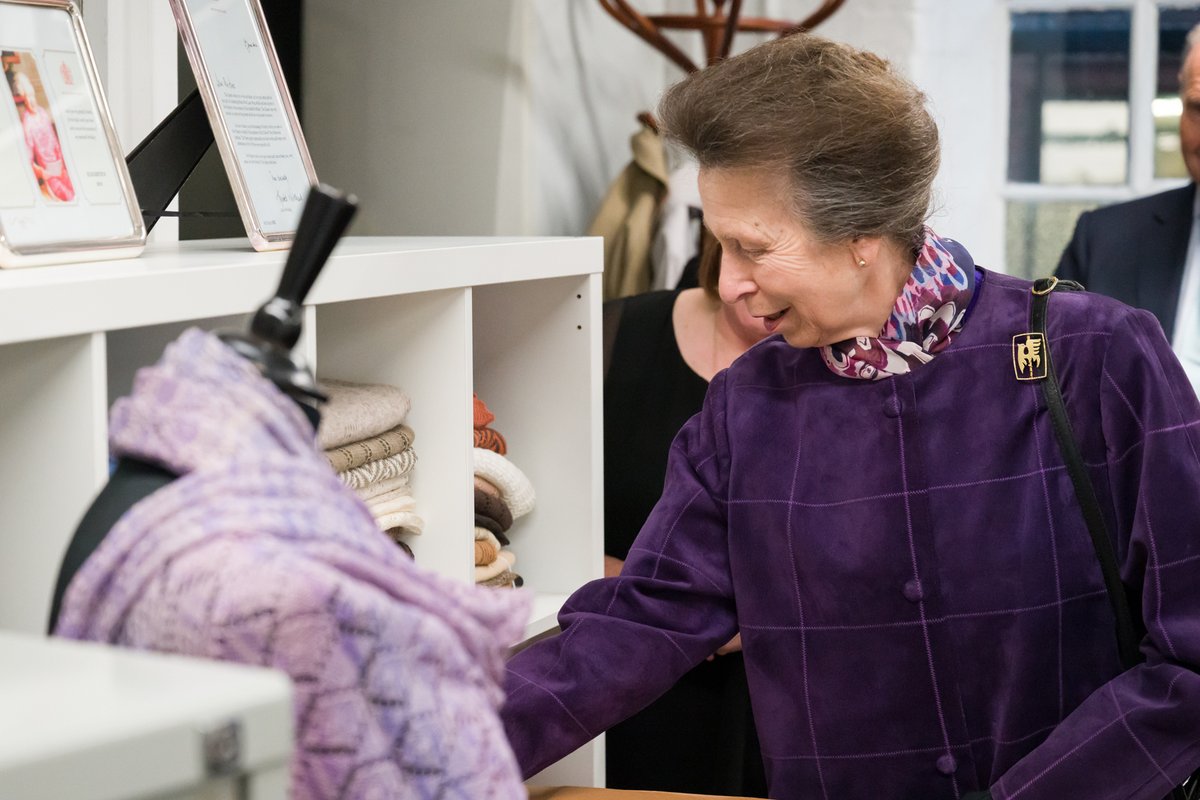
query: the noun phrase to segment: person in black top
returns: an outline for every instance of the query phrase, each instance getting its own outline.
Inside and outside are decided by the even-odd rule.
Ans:
[[[605,576],[617,575],[634,540],[661,493],[670,445],[677,431],[700,409],[711,378],[766,334],[763,324],[737,307],[722,305],[716,290],[720,267],[720,247],[706,235],[698,272],[699,287],[651,292],[612,300],[604,305]],[[734,638],[656,702],[606,733],[608,787],[724,795],[766,796],[766,781],[750,706],[739,637]]]

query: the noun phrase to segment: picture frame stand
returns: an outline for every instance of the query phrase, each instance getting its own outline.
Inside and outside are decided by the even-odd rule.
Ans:
[[[153,228],[214,142],[213,132],[198,89],[193,91],[151,131],[126,157],[127,167],[138,198],[147,233]]]

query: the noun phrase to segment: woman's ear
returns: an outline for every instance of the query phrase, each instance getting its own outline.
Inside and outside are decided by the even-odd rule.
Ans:
[[[864,268],[878,261],[881,253],[883,244],[882,237],[874,236],[860,236],[852,239],[849,244],[850,252],[855,263],[860,267]]]

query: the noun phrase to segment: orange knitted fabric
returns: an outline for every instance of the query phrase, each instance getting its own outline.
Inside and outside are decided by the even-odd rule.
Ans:
[[[487,426],[496,418],[483,401],[479,399],[477,394],[473,394],[474,409],[473,413],[474,421],[474,446],[479,448],[488,449],[500,455],[506,455],[507,450],[505,440],[501,434]]]
[[[485,427],[494,421],[495,417],[483,402],[478,398],[477,394],[473,394],[474,408],[474,427],[477,429]]]
[[[493,429],[485,427],[474,429],[474,447],[490,450],[500,455],[506,455],[507,450],[505,441],[502,435]]]
[[[485,541],[477,540],[474,542],[475,550],[475,566],[483,566],[492,563],[497,557],[498,550],[491,542]]]

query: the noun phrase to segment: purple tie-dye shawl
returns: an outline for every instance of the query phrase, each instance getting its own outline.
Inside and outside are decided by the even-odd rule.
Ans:
[[[519,637],[529,604],[523,592],[486,590],[433,575],[412,563],[375,525],[369,512],[338,480],[315,445],[313,430],[296,405],[211,334],[189,329],[167,349],[160,364],[139,372],[133,394],[113,406],[110,436],[114,452],[164,464],[182,477],[130,508],[71,582],[56,633],[66,637],[279,668],[291,675],[295,694],[295,748],[292,764],[293,798],[526,798],[518,771],[498,719],[505,648]]]

